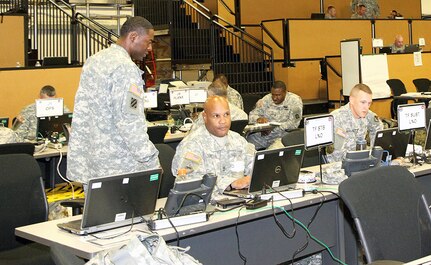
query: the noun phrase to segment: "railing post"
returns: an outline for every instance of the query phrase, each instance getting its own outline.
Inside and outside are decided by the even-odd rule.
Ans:
[[[241,28],[241,15],[240,0],[234,0],[235,19],[235,26],[239,28]]]
[[[71,28],[70,44],[71,50],[71,63],[72,65],[77,64],[79,64],[78,56],[78,52],[77,24],[76,11],[76,7],[75,5],[71,5],[72,9]]]

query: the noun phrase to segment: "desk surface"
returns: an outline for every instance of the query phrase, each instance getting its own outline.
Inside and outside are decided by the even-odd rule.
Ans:
[[[80,216],[74,216],[68,218],[40,223],[22,227],[16,228],[16,235],[42,244],[50,246],[56,243],[60,244],[76,255],[88,259],[97,253],[109,247],[106,246],[101,246],[91,242],[95,238],[89,235],[85,236],[78,236],[59,229],[56,224],[80,218]],[[231,228],[235,223],[238,216],[238,208],[228,212],[217,212],[212,215],[208,222],[182,226],[177,228],[180,237],[184,238],[196,236],[198,237],[208,231],[212,231],[225,228]],[[272,217],[272,211],[271,206],[267,206],[260,209],[254,210],[241,209],[239,223],[246,223],[266,217]],[[319,204],[322,199],[321,194],[310,194],[302,198],[293,199],[293,208],[298,209]],[[176,235],[174,230],[171,228],[156,231],[168,242],[176,239]],[[290,209],[290,205],[288,201],[279,201],[274,203],[275,206],[286,207],[286,211]],[[325,195],[325,202],[337,200],[335,195],[329,193]],[[143,230],[147,229],[146,224],[142,223],[134,226],[134,229]],[[165,200],[162,199],[157,202],[163,204]],[[108,245],[111,247],[118,246],[119,243],[115,245]],[[282,211],[276,208],[276,212]],[[276,227],[275,223],[271,224]],[[232,233],[232,237],[236,236]]]
[[[60,150],[52,148],[47,147],[46,149],[40,152],[35,152],[34,155],[35,159],[47,158],[52,157],[59,156],[61,151],[62,156],[63,155],[67,155],[67,145],[64,145]]]
[[[394,96],[394,98],[407,99],[431,99],[431,94],[424,94],[420,92],[410,92],[402,94],[399,96]]]

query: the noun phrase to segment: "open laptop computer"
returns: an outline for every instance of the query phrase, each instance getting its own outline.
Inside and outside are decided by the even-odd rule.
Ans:
[[[298,180],[301,167],[304,155],[304,144],[294,145],[285,147],[278,149],[258,151],[256,153],[252,172],[251,181],[248,189],[225,191],[224,194],[227,195],[245,198],[252,198],[257,195],[260,195],[265,188],[267,194],[268,193],[273,192],[265,187],[267,185],[279,191],[287,190],[294,187]]]
[[[404,157],[406,152],[407,146],[409,142],[410,134],[405,132],[400,132],[396,126],[395,128],[391,128],[377,131],[374,142],[374,146],[380,146],[384,150],[388,151],[392,158],[393,159],[400,157]],[[386,155],[384,152],[382,160],[386,161]]]
[[[161,178],[162,169],[155,169],[141,172],[91,179],[88,184],[88,190],[86,195],[82,219],[64,223],[58,224],[58,227],[74,234],[83,235],[115,228],[141,222],[149,218],[154,214]]]

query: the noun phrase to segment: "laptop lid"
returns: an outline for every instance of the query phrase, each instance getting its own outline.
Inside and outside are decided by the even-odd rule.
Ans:
[[[91,179],[88,184],[88,190],[86,195],[81,225],[81,231],[70,231],[79,234],[92,233],[141,222],[145,219],[149,219],[154,214],[161,178],[162,169],[155,169],[146,171],[106,177]],[[60,228],[68,230],[67,223]]]
[[[377,131],[374,142],[374,146],[380,146],[384,150],[388,151],[392,158],[403,157],[405,156],[406,151],[409,140],[410,134],[407,132],[399,132],[398,127],[393,127],[395,128],[391,128]],[[386,156],[387,155],[383,154],[383,160],[386,160]]]
[[[249,193],[260,192],[266,184],[273,188],[282,188],[297,183],[304,155],[304,144],[294,145],[281,148],[280,149],[266,150],[256,152],[249,191]]]
[[[47,117],[43,117],[37,118],[37,128],[36,132],[37,132],[36,138],[50,138],[56,136],[57,136],[58,139],[64,132],[63,124],[71,124],[73,116],[73,113],[65,113],[65,114],[58,116]]]
[[[431,125],[431,120],[428,121],[428,125],[426,139],[424,147],[424,150],[428,150],[431,149],[431,131],[430,133],[431,129],[430,127]]]

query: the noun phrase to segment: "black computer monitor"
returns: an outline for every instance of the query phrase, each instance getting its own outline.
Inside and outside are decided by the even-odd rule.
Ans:
[[[46,57],[43,59],[42,66],[61,66],[68,65],[68,57]]]
[[[325,13],[311,13],[311,14],[310,18],[313,19],[324,19],[325,17]]]
[[[206,207],[210,201],[213,189],[216,183],[217,177],[214,175],[207,174],[202,177],[202,179],[182,181],[179,181],[175,183],[173,188],[170,191],[164,208],[167,215],[172,217],[173,216],[190,214],[192,213],[205,211]]]
[[[37,133],[36,138],[41,138],[56,139],[58,140],[60,136],[64,134],[63,124],[64,125],[70,125],[72,121],[73,114],[71,113],[66,113],[60,116],[44,117],[39,117],[37,121]]]
[[[420,51],[420,49],[419,44],[409,44],[411,45],[406,45],[405,50],[404,48],[404,53],[411,53]]]
[[[6,127],[8,127],[9,123],[9,118],[7,117],[0,117],[0,128],[1,126]]]
[[[379,50],[379,54],[384,54],[382,53],[391,54],[392,52],[392,50],[390,46],[386,46],[384,47],[380,47]]]
[[[391,128],[378,131],[376,134],[374,142],[374,146],[380,146],[384,150],[389,152],[393,159],[400,157],[404,157],[406,152],[407,146],[409,142],[410,134],[409,132],[399,132],[398,127],[393,127],[395,128]],[[382,159],[386,161],[387,154],[384,153]]]

